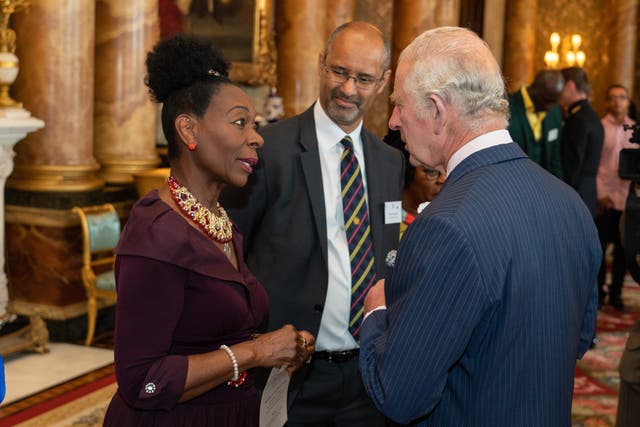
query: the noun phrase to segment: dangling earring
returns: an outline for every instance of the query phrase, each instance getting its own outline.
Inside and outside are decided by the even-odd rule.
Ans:
[[[196,144],[192,143],[189,143],[187,146],[188,150],[191,151],[195,151],[196,147]]]

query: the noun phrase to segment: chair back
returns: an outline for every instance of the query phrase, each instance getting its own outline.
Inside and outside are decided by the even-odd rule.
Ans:
[[[113,205],[109,203],[103,205],[83,207],[74,207],[73,209],[80,217],[83,234],[83,260],[86,268],[91,266],[95,255],[102,253],[107,253],[114,250],[119,240],[121,229],[119,217]]]
[[[120,221],[117,212],[112,204],[108,203],[103,205],[83,207],[74,207],[73,211],[77,213],[80,219],[83,239],[83,265],[81,271],[81,277],[86,290],[88,322],[85,345],[90,345],[95,331],[98,306],[98,300],[115,302],[117,298],[115,287],[115,279],[114,270],[115,254],[114,250],[117,245],[120,235]]]

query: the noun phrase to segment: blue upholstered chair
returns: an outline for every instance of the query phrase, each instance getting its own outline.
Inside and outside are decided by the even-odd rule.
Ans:
[[[81,272],[82,281],[86,289],[87,299],[88,327],[85,345],[90,345],[94,335],[98,308],[96,300],[100,299],[115,303],[116,299],[115,280],[113,266],[115,259],[114,250],[118,242],[121,229],[119,217],[113,205],[108,203],[103,205],[83,207],[74,207],[73,211],[77,213],[80,219],[83,237],[83,264]]]

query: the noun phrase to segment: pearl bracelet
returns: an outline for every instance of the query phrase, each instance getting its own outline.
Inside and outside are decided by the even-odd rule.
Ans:
[[[238,380],[240,376],[237,360],[232,350],[226,345],[221,345],[220,348],[224,350],[228,355],[232,362],[233,366],[233,376],[230,381],[233,382],[239,381]]]

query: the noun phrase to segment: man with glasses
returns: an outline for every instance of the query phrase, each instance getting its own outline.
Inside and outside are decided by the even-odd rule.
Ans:
[[[613,257],[610,286],[605,287],[606,277],[606,257],[604,257],[598,277],[599,297],[600,306],[604,303],[605,297],[608,292],[608,304],[618,311],[624,311],[625,307],[621,297],[622,287],[626,270],[625,254],[620,235],[620,220],[626,204],[631,181],[619,178],[619,157],[622,149],[637,149],[637,145],[629,141],[632,131],[623,127],[635,124],[628,116],[630,102],[627,89],[619,84],[614,84],[607,89],[606,114],[601,120],[604,131],[604,137],[600,161],[596,178],[598,205],[598,214],[596,221],[603,250],[604,252],[608,243],[613,243]]]
[[[364,392],[358,364],[359,334],[364,296],[371,285],[385,274],[385,255],[398,244],[403,170],[402,154],[362,128],[362,118],[389,81],[390,50],[379,29],[367,23],[353,22],[338,27],[330,36],[318,59],[320,90],[318,101],[303,113],[260,130],[265,140],[253,181],[240,193],[235,189],[225,195],[225,206],[237,206],[227,210],[245,236],[244,248],[248,265],[267,290],[270,298],[270,330],[288,323],[316,334],[316,352],[305,369],[295,373],[290,383],[288,426],[384,426],[384,420]]]

